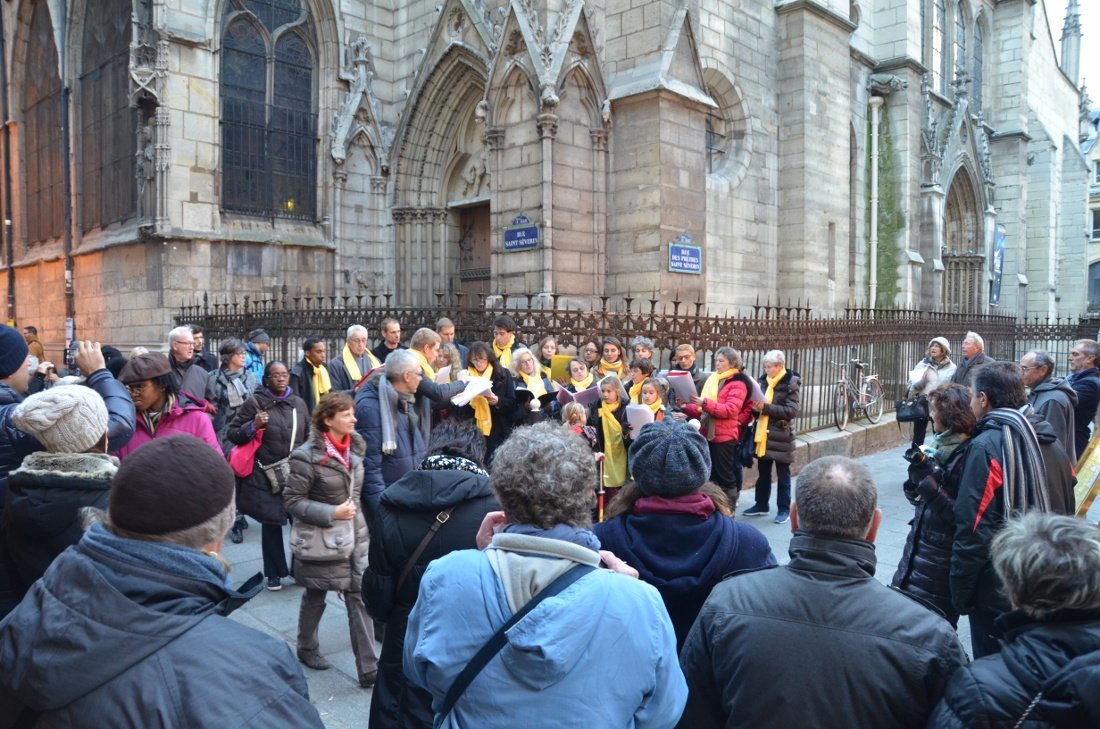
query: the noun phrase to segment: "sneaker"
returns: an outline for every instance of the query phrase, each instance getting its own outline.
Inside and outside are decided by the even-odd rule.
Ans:
[[[789,522],[790,518],[789,512],[785,511],[779,511],[774,520],[775,524],[783,524]]]
[[[271,577],[267,579],[266,586],[269,591],[278,591],[282,589],[282,583],[281,578],[277,577]]]
[[[769,509],[766,507],[762,507],[755,505],[742,512],[742,516],[764,516],[769,513]]]

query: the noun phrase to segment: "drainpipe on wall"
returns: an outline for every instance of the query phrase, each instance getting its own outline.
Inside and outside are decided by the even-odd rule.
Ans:
[[[70,134],[71,88],[65,85],[62,94],[62,128],[64,152],[63,156],[64,162],[65,227],[64,250],[66,330],[66,359],[70,356],[72,341],[76,340],[75,321],[75,303],[73,287],[73,212],[72,189],[73,191],[71,160],[72,150]]]
[[[2,222],[7,264],[7,308],[9,321],[16,322],[15,293],[14,251],[12,217],[11,168],[10,150],[11,132],[8,102],[8,82],[6,56],[6,39],[3,13],[0,11],[0,116],[3,126],[2,155],[4,193]]]
[[[871,109],[871,140],[870,183],[871,187],[869,245],[870,245],[869,286],[870,308],[876,308],[877,302],[877,287],[878,206],[879,200],[878,182],[879,168],[879,134],[880,112],[885,100],[880,96],[871,96],[869,101]]]

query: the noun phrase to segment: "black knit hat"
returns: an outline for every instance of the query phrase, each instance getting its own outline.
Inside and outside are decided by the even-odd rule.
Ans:
[[[117,527],[136,534],[159,535],[190,528],[209,520],[226,509],[233,501],[235,486],[234,475],[225,458],[213,447],[186,433],[151,440],[138,448],[126,457],[112,480],[108,511],[111,522]]]
[[[247,337],[248,342],[254,343],[269,344],[271,340],[270,336],[264,329],[261,328],[250,331]]]
[[[684,422],[667,420],[644,425],[629,448],[629,467],[640,490],[644,495],[671,498],[693,493],[709,480],[711,468],[711,461],[707,441],[696,429]]]
[[[5,379],[17,371],[25,362],[29,351],[27,343],[22,333],[11,327],[0,324],[0,379]]]

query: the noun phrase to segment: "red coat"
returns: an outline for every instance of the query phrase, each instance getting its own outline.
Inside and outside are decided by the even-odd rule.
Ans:
[[[705,399],[701,408],[693,403],[684,404],[683,410],[688,416],[697,418],[705,413],[713,419],[714,431],[712,442],[719,443],[739,440],[743,428],[753,417],[751,408],[745,407],[748,401],[748,387],[742,378],[736,375],[724,381],[719,389],[717,400]]]

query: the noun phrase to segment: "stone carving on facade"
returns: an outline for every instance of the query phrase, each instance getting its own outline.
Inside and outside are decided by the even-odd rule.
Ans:
[[[484,124],[487,120],[489,108],[489,104],[486,99],[482,99],[477,103],[475,110],[475,123],[480,124]]]
[[[151,220],[159,232],[168,228],[167,201],[168,171],[170,167],[168,133],[170,113],[160,105],[168,77],[169,59],[169,42],[163,33],[152,25],[147,4],[135,3],[131,19],[131,33],[129,75],[130,80],[129,97],[130,105],[139,109],[139,121],[135,144],[135,174],[138,192],[137,201],[139,218],[147,221]]]
[[[922,75],[921,87],[922,105],[921,152],[921,186],[931,186],[939,184],[942,164],[942,149],[939,138],[939,122],[932,97],[931,80],[931,74],[926,73]]]
[[[381,117],[377,98],[373,92],[372,83],[375,73],[370,43],[361,35],[348,45],[345,55],[345,65],[339,77],[348,83],[348,91],[342,104],[333,119],[330,134],[331,155],[338,166],[346,161],[349,146],[352,141],[365,134],[372,144],[380,169],[384,172],[389,169],[385,150],[390,146],[385,131],[377,122]]]
[[[449,16],[447,22],[447,30],[449,38],[453,41],[458,41],[462,38],[467,18],[465,13],[459,8],[453,8]]]
[[[491,188],[491,178],[486,159],[485,148],[483,147],[471,154],[461,176],[463,186],[461,197],[468,199],[488,194]]]

